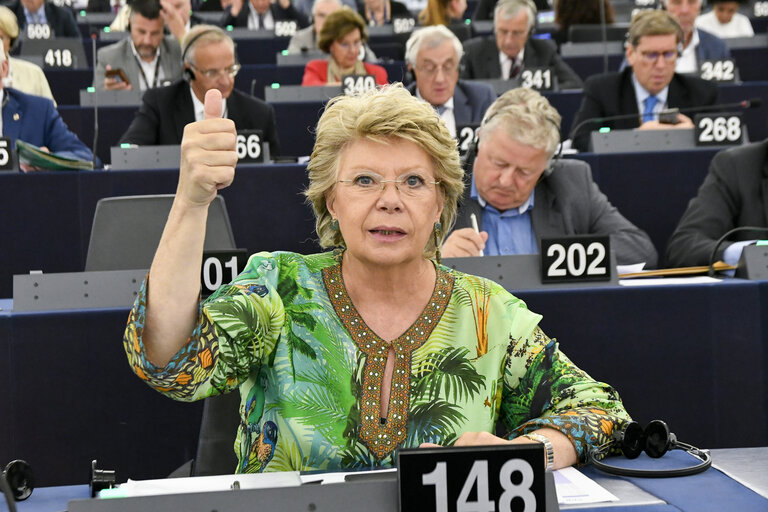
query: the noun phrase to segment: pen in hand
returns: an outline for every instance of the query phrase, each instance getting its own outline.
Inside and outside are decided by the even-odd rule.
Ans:
[[[480,233],[476,215],[473,212],[470,216],[472,227],[476,233]],[[481,248],[479,251],[479,256],[484,256],[484,252]]]

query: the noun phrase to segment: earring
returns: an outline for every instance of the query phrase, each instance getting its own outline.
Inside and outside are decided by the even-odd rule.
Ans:
[[[339,231],[339,224],[338,220],[334,218],[335,219],[332,219],[330,226],[333,231]]]
[[[435,257],[438,264],[442,263],[441,262],[441,256],[440,247],[442,235],[442,226],[440,222],[435,222],[433,228],[435,247]]]

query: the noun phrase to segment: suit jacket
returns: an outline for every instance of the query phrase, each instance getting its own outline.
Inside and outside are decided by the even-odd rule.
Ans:
[[[532,226],[537,239],[581,234],[610,235],[611,246],[616,255],[618,265],[645,262],[647,267],[655,267],[657,263],[657,253],[648,235],[625,218],[608,200],[593,180],[589,165],[583,161],[572,159],[560,159],[554,166],[552,172],[542,178],[535,188],[534,206],[531,212]],[[466,187],[464,199],[459,207],[455,229],[471,227],[471,213],[475,214],[482,231],[482,208],[478,202],[470,197],[470,187]]]
[[[328,63],[328,59],[315,59],[306,64],[301,86],[314,86],[327,85]],[[377,85],[386,85],[388,81],[386,70],[381,66],[364,62],[364,66],[368,74],[374,75],[375,79]]]
[[[106,46],[98,50],[94,82],[93,86],[98,90],[104,90],[104,84],[106,65],[110,65],[114,69],[122,68],[135,90],[139,90],[142,79],[139,64],[133,53],[131,37],[129,36],[119,42]],[[163,72],[164,82],[160,85],[167,85],[181,77],[183,71],[180,45],[174,36],[166,35],[160,45],[160,66]]]
[[[62,37],[81,38],[81,34],[79,30],[73,13],[70,9],[63,7],[59,7],[47,1],[44,4],[45,13],[47,21],[55,37]],[[16,15],[18,21],[19,29],[23,32],[27,24],[23,6],[19,0],[8,6]]]
[[[94,158],[91,150],[72,132],[67,127],[50,99],[24,93],[12,88],[3,88],[3,95],[2,118],[3,122],[2,131],[3,136],[11,138],[15,147],[15,141],[20,140],[40,147],[45,145],[51,152],[72,158],[77,158],[90,161]]]
[[[184,127],[195,120],[194,108],[189,85],[185,80],[178,80],[169,86],[146,90],[142,98],[142,103],[133,121],[119,142],[142,145],[176,145],[181,143]],[[234,121],[237,129],[261,129],[265,141],[269,143],[271,156],[281,155],[273,108],[262,100],[247,95],[234,88],[227,101],[227,116]]]
[[[277,3],[271,3],[269,8],[275,21],[286,21],[295,20],[299,28],[304,28],[310,25],[309,18],[301,12],[292,4],[285,10]],[[247,28],[250,9],[250,4],[247,0],[243,2],[243,6],[236,17],[231,14],[231,7],[226,8],[220,24],[223,27],[230,25],[234,27],[243,27]]]
[[[739,226],[768,227],[768,140],[727,149],[718,153],[711,162],[708,173],[697,194],[690,202],[678,225],[667,244],[666,263],[673,267],[682,266],[707,265],[717,240],[729,230]],[[715,261],[723,258],[723,252],[735,241],[767,238],[764,232],[744,232],[735,234],[730,240],[722,244],[715,255]]]
[[[582,102],[573,122],[571,136],[573,140],[573,146],[582,151],[587,151],[590,131],[598,128],[596,124],[581,126],[577,133],[572,133],[581,122],[594,118],[636,114],[632,118],[603,122],[599,126],[608,126],[614,129],[632,129],[640,126],[640,114],[632,80],[632,69],[630,67],[620,72],[602,74],[588,78],[584,86]],[[717,102],[718,92],[716,84],[694,77],[675,73],[669,85],[667,103],[669,107],[687,108],[712,105]]]
[[[479,124],[488,107],[495,101],[496,97],[495,91],[490,85],[482,83],[476,83],[459,79],[454,90],[453,101],[454,99],[454,116],[457,127],[461,125],[474,124]],[[416,82],[412,82],[407,88],[411,94],[416,95]]]
[[[705,31],[697,28],[699,39],[699,43],[696,48],[697,63],[700,63],[705,60],[718,60],[730,58],[731,56],[730,50],[724,41],[716,36]]]
[[[475,38],[465,41],[464,46],[465,53],[462,60],[461,77],[467,79],[496,79],[502,76],[497,44],[494,36]],[[523,68],[551,67],[557,78],[560,89],[577,89],[582,87],[582,81],[579,77],[558,54],[556,46],[550,41],[529,38],[525,45],[524,51]]]

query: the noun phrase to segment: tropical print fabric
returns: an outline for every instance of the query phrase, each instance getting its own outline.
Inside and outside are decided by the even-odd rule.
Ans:
[[[240,388],[240,423],[234,449],[239,458],[237,472],[356,469],[395,465],[397,447],[416,447],[425,441],[449,446],[465,432],[496,432],[497,421],[509,439],[543,427],[558,429],[572,440],[582,462],[589,448],[607,442],[612,432],[629,420],[617,393],[610,386],[595,381],[574,365],[538,327],[540,316],[528,311],[524,303],[493,282],[437,266],[437,281],[431,300],[418,319],[404,334],[388,343],[369,330],[345,292],[340,266],[330,253],[307,256],[284,252],[254,254],[242,274],[201,304],[198,324],[187,343],[163,369],[147,361],[142,341],[148,282],[143,288],[130,315],[123,344],[135,374],[159,391],[178,400],[194,400]],[[386,418],[380,418],[380,390],[390,346],[396,357]]]

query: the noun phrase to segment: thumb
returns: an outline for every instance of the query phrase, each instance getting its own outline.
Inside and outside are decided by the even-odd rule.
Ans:
[[[205,96],[204,107],[204,119],[221,118],[223,109],[221,92],[217,89],[214,88],[207,91]]]

